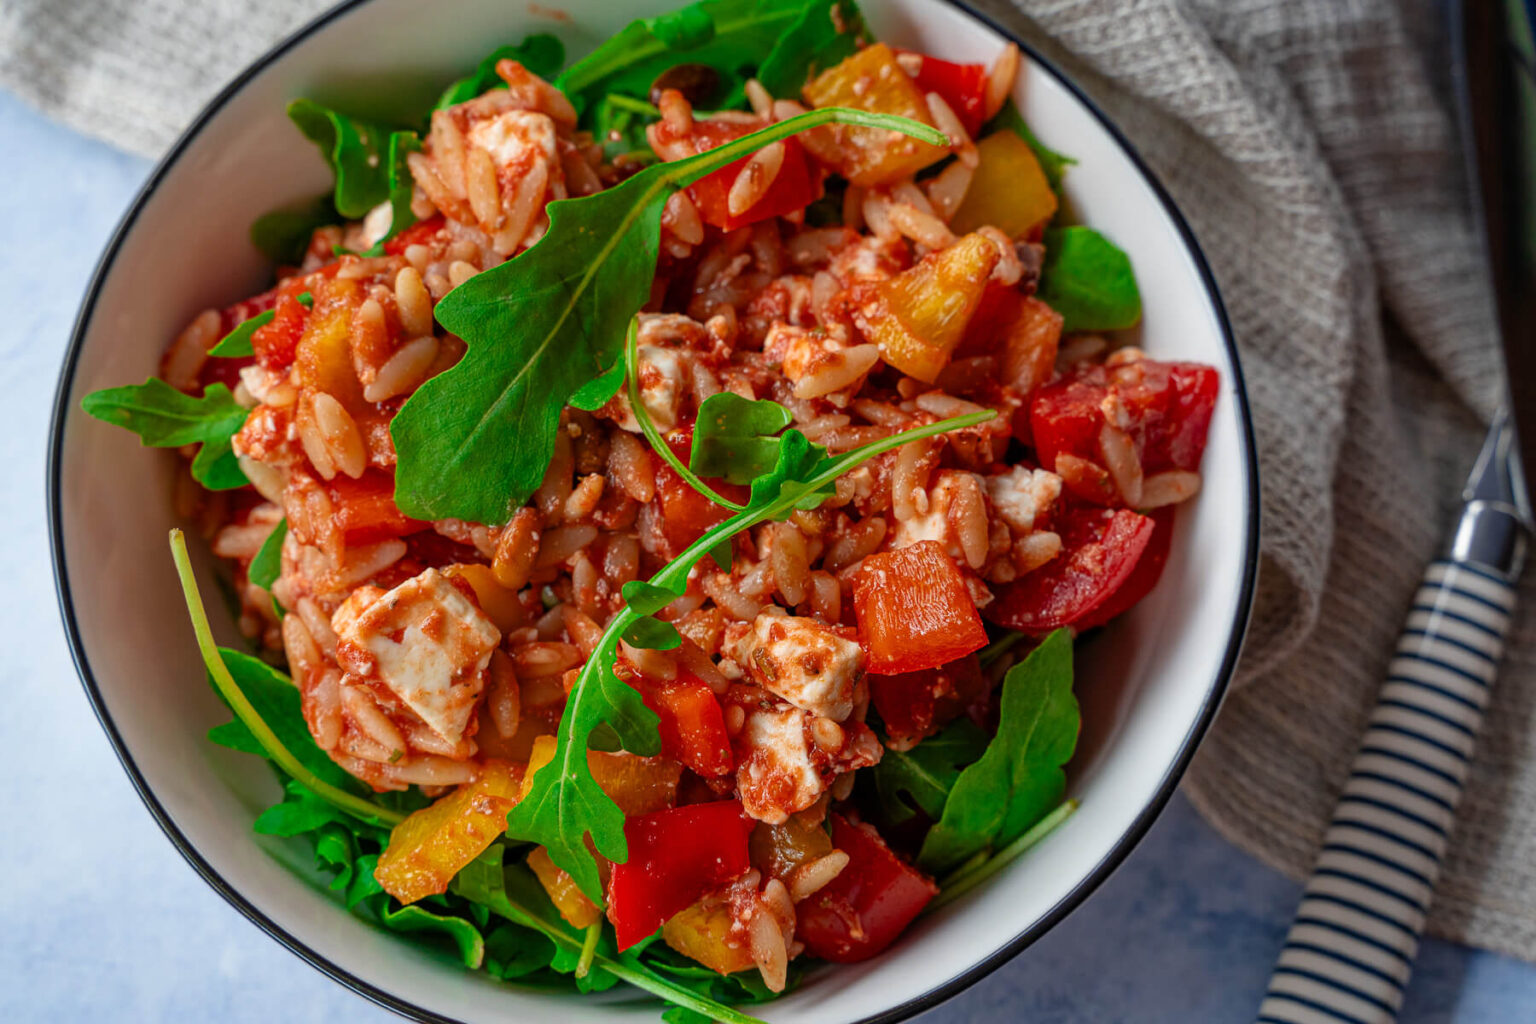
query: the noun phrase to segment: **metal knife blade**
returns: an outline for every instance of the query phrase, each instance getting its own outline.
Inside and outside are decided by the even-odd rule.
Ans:
[[[1528,524],[1531,520],[1525,481],[1536,480],[1536,284],[1536,43],[1533,39],[1536,5],[1532,0],[1464,0],[1452,6],[1452,44],[1461,59],[1455,62],[1455,81],[1471,185],[1495,297],[1498,323],[1508,376],[1508,408],[1516,440],[1505,446],[1507,456],[1520,467],[1516,502]],[[1484,476],[1493,467],[1481,458],[1478,465]],[[1475,471],[1468,490],[1475,490],[1479,473]]]

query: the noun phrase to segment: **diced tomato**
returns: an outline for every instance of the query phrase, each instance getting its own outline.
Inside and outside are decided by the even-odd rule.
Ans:
[[[1152,520],[1153,528],[1147,544],[1129,577],[1098,608],[1075,623],[1075,627],[1080,631],[1105,624],[1139,603],[1155,586],[1160,578],[1170,551],[1176,509],[1171,505],[1150,511],[1146,516]]]
[[[996,600],[986,608],[987,617],[996,624],[1034,634],[1042,634],[1063,626],[1085,628],[1108,620],[1096,615],[1132,577],[1154,534],[1154,519],[1127,509],[1108,509],[1078,506],[1062,510],[1055,525],[1064,547],[1055,559],[1018,580],[995,589]]]
[[[326,485],[335,509],[335,517],[343,532],[345,543],[349,545],[373,543],[395,537],[402,537],[426,528],[429,524],[406,516],[398,509],[393,498],[394,482],[390,475],[376,470],[369,470],[355,480],[340,474]]]
[[[445,226],[444,216],[440,214],[414,224],[384,243],[384,252],[389,255],[400,255],[412,244],[425,244]]]
[[[607,888],[608,915],[615,927],[617,946],[620,952],[654,933],[665,921],[707,893],[744,874],[750,868],[748,841],[754,822],[743,813],[740,801],[732,800],[670,808],[628,818],[624,826],[629,858],[622,864],[614,864]]]
[[[868,675],[871,700],[884,726],[887,737],[894,743],[904,747],[923,739],[963,712],[986,693],[987,684],[975,655],[968,656],[936,668],[890,675]]]
[[[285,370],[293,363],[298,345],[309,316],[309,311],[295,296],[283,293],[275,300],[273,319],[253,332],[251,340],[256,359],[265,368],[275,371]]]
[[[776,216],[780,216],[800,210],[822,195],[821,172],[813,169],[801,144],[794,138],[782,140],[784,151],[783,161],[777,174],[761,199],[740,214],[731,214],[728,199],[730,191],[750,159],[750,155],[725,166],[690,186],[688,191],[705,222],[728,231]],[[695,121],[691,136],[699,141],[700,152],[715,148],[753,131],[751,125],[717,121]]]
[[[924,541],[896,551],[873,554],[865,559],[854,582],[854,604],[860,639],[868,655],[868,671],[886,675],[938,667],[975,651],[987,643],[987,636],[972,596],[957,566],[936,541]]]
[[[833,845],[849,855],[849,864],[829,883],[797,906],[796,935],[813,955],[829,961],[847,963],[867,959],[886,949],[939,891],[933,881],[898,857],[871,828],[853,824],[834,812],[831,816]]]
[[[981,64],[958,64],[917,53],[922,62],[914,80],[919,90],[925,94],[931,92],[938,93],[960,119],[968,134],[973,138],[979,133],[984,121],[987,68]],[[898,54],[911,52],[897,49]]]
[[[721,705],[708,685],[690,673],[681,670],[674,679],[659,681],[642,680],[640,688],[647,706],[657,713],[663,754],[680,762],[700,776],[716,777],[728,774],[735,766]]]
[[[1088,366],[1036,391],[1030,405],[1031,432],[1041,464],[1054,469],[1058,453],[1069,453],[1100,466],[1105,461],[1099,447],[1099,433],[1104,424],[1106,403],[1123,407],[1146,475],[1172,469],[1197,470],[1219,389],[1219,378],[1215,368],[1199,364],[1140,360],[1113,367]],[[1087,500],[1100,500],[1096,494],[1080,493]]]
[[[702,495],[686,482],[666,463],[658,457],[653,459],[656,469],[656,499],[663,535],[674,554],[679,553],[709,528],[729,518],[731,511]],[[693,429],[689,426],[671,432],[665,439],[670,449],[685,465],[690,457]],[[749,497],[749,488],[709,479],[708,484],[724,497],[743,504]]]

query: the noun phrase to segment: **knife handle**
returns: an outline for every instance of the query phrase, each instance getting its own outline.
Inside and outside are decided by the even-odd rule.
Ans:
[[[1431,899],[1516,598],[1516,589],[1509,579],[1479,566],[1441,559],[1428,567],[1397,644],[1396,651],[1258,1014],[1259,1024],[1388,1024],[1396,1019]]]

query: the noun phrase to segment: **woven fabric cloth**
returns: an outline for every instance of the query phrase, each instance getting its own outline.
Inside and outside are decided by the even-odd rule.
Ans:
[[[1479,279],[1452,124],[1436,85],[1445,65],[1428,0],[979,0],[986,11],[1036,43],[1092,93],[1135,143],[1192,223],[1220,282],[1241,348],[1258,436],[1264,492],[1264,537],[1259,596],[1239,680],[1188,778],[1188,790],[1209,820],[1236,842],[1292,876],[1304,876],[1344,778],[1410,597],[1447,524],[1456,491],[1502,388],[1487,294]],[[279,36],[326,5],[316,0],[72,0],[10,0],[0,8],[0,84],[74,126],[146,155],[162,150],[216,88]],[[1436,934],[1536,960],[1536,756],[1530,741],[1536,667],[1536,588],[1527,587],[1512,648],[1493,700],[1429,924]]]

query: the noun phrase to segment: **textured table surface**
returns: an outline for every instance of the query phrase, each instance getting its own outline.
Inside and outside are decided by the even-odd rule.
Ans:
[[[0,541],[0,644],[5,713],[0,715],[0,934],[0,1021],[386,1021],[393,1015],[361,1000],[295,958],[242,918],[193,873],[158,830],[130,788],[95,720],[67,656],[52,589],[43,506],[46,422],[58,368],[74,312],[97,254],[150,166],[49,123],[7,95],[0,94],[0,131],[10,180],[0,194],[4,273],[0,273],[0,404],[7,429],[0,432],[0,503],[5,528]],[[1075,914],[1011,963],[922,1019],[927,1022],[1022,1020],[1034,1022],[1242,1022],[1251,1020],[1300,889],[1215,836],[1182,798],[1176,798],[1150,834],[1119,871]],[[1428,942],[1422,952],[1402,1019],[1406,1022],[1509,1022],[1536,1018],[1536,966],[1439,942]]]

